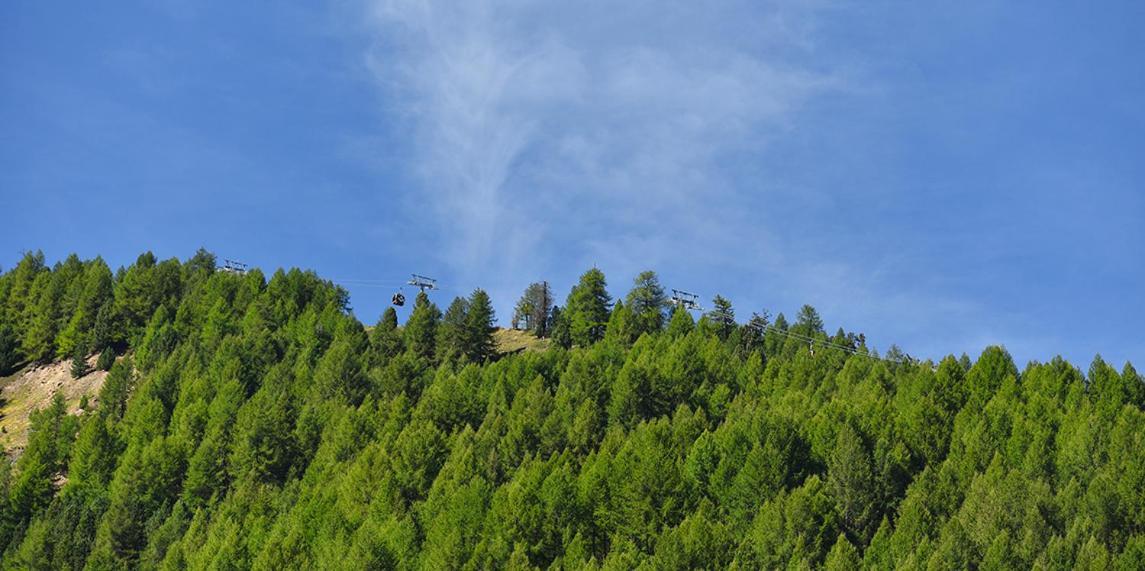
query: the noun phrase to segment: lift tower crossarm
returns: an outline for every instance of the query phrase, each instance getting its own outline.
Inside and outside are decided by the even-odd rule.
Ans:
[[[682,290],[672,289],[672,296],[668,302],[674,306],[678,306],[690,311],[700,311],[702,309],[698,302],[698,295],[693,293],[687,292]]]
[[[248,270],[248,265],[244,263],[232,260],[225,259],[223,268],[221,268],[224,272],[242,275],[246,274]]]
[[[411,278],[407,283],[412,286],[419,288],[423,293],[427,290],[434,290],[438,289],[435,279],[429,277],[416,274],[411,274]]]

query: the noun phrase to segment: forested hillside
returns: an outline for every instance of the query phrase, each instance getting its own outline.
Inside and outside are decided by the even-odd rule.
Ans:
[[[307,271],[217,272],[213,255],[202,251],[185,262],[146,255],[114,273],[102,260],[67,259],[49,268],[40,254],[30,254],[0,277],[0,375],[34,363],[71,358],[81,375],[91,354],[109,371],[93,410],[69,416],[61,402],[34,415],[27,448],[14,463],[0,462],[0,545],[5,569],[490,569],[895,568],[918,569],[1140,569],[1145,557],[1145,384],[1130,364],[1119,371],[1097,357],[1084,373],[1060,358],[1019,369],[1003,349],[989,346],[979,356],[920,363],[896,351],[879,358],[858,333],[827,333],[820,315],[805,305],[792,321],[762,312],[740,321],[725,298],[697,321],[684,308],[671,311],[653,272],[643,273],[615,300],[600,270],[590,270],[555,309],[546,283],[529,285],[511,320],[551,340],[540,349],[499,355],[491,341],[495,319],[488,295],[479,290],[440,309],[421,293],[404,325],[389,309],[369,332],[350,312],[347,291]]]

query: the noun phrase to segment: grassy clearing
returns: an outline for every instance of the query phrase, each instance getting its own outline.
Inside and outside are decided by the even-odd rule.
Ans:
[[[542,351],[550,347],[551,339],[538,339],[531,332],[511,329],[497,329],[494,333],[494,339],[498,353],[512,353],[522,351]]]

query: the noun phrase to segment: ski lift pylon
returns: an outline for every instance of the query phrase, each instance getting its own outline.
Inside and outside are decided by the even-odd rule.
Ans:
[[[689,311],[703,311],[698,302],[698,295],[688,292],[676,289],[672,289],[672,295],[668,302],[671,306],[680,307]]]
[[[411,274],[411,278],[407,283],[412,286],[416,287],[423,292],[427,290],[434,290],[438,289],[436,279],[417,274]]]

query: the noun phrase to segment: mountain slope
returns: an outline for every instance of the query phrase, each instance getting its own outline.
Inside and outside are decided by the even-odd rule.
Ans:
[[[22,359],[49,359],[88,347],[126,354],[102,380],[95,410],[77,418],[60,399],[31,417],[26,449],[14,465],[0,464],[0,568],[511,569],[882,568],[1135,568],[1145,557],[1145,384],[1130,364],[1118,370],[1098,357],[1085,372],[1060,359],[1018,367],[1002,347],[986,347],[977,359],[947,357],[936,363],[876,356],[857,332],[829,335],[814,308],[803,307],[792,324],[781,315],[737,323],[726,299],[720,311],[696,320],[683,308],[664,314],[652,275],[639,295],[613,303],[602,272],[590,269],[552,321],[552,339],[542,342],[493,328],[482,291],[454,301],[444,313],[428,296],[419,295],[404,325],[388,310],[369,331],[349,313],[346,291],[308,271],[225,273],[202,253],[186,263],[147,256],[114,275],[79,259],[49,268],[33,260],[0,276],[0,307]]]

